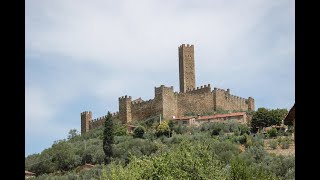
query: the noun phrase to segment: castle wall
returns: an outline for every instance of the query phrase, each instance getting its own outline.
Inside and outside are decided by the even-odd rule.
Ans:
[[[213,111],[214,109],[213,94],[211,93],[211,89],[210,85],[200,88],[196,88],[198,89],[191,91],[186,92],[188,93],[178,93],[177,96],[177,108],[178,108],[177,112],[177,116],[179,117],[184,116],[185,113],[189,112],[200,113]]]
[[[131,116],[133,121],[138,120],[143,120],[149,117],[153,116],[154,112],[155,102],[157,102],[153,99],[150,99],[150,100],[142,102],[134,103],[131,104]]]
[[[215,110],[219,109],[230,110],[240,110],[245,111],[249,109],[248,101],[249,100],[244,98],[232,95],[230,93],[229,89],[225,90],[216,88],[214,88],[213,93]]]
[[[92,121],[90,124],[90,130],[98,127],[102,125],[104,125],[104,123],[106,119],[107,115],[103,116],[93,120]]]
[[[170,88],[161,86],[159,90],[158,89],[158,94],[155,95],[157,96],[161,96],[163,101],[162,102],[163,113],[163,118],[166,119],[171,119],[172,117],[177,115],[178,106],[177,105],[177,94],[179,93],[175,93],[172,85]]]
[[[81,134],[83,134],[90,131],[91,130],[100,126],[104,125],[104,123],[106,119],[107,115],[94,119],[92,119],[92,112],[90,111],[85,111],[81,113]],[[110,115],[112,115],[111,118],[112,119],[116,118],[119,119],[119,113],[117,112],[114,113]]]
[[[147,101],[141,101],[141,100],[133,102],[130,104],[131,114],[131,119],[132,121],[139,120],[143,120],[148,118],[154,116],[158,115],[163,114],[163,92],[167,92],[169,88],[168,88],[163,85],[162,84],[159,88],[155,87],[155,98]]]

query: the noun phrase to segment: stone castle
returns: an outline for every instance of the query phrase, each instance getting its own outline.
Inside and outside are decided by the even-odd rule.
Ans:
[[[131,121],[142,120],[161,114],[164,119],[171,119],[174,117],[180,117],[191,112],[199,114],[214,111],[219,109],[226,110],[238,110],[243,111],[255,109],[254,100],[251,96],[247,99],[230,94],[230,90],[228,88],[227,90],[216,88],[212,90],[210,84],[199,87],[196,87],[195,74],[194,49],[194,45],[184,44],[178,47],[179,61],[179,72],[180,92],[174,92],[173,86],[169,87],[162,85],[159,87],[155,87],[154,91],[155,95],[153,99],[145,101],[140,98],[133,100],[131,96],[126,95],[119,98],[119,112],[113,113],[113,117],[118,118],[124,123],[130,123]],[[107,117],[105,116],[92,120],[92,111],[86,111],[81,113],[81,133],[85,133],[94,128],[102,125]]]

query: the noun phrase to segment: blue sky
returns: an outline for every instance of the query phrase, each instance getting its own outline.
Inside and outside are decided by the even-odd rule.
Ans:
[[[77,0],[30,0],[26,1],[25,36],[26,85],[25,89],[26,101],[26,118],[25,155],[38,153],[52,145],[55,140],[66,138],[69,130],[74,128],[80,131],[80,112],[88,110],[92,111],[94,118],[105,115],[107,111],[118,112],[118,97],[126,95],[146,100],[154,98],[154,87],[159,85],[174,86],[174,91],[179,91],[178,62],[178,46],[182,44],[195,44],[195,54],[196,86],[210,83],[212,87],[229,88],[232,94],[246,98],[252,96],[255,100],[256,107],[277,108],[291,108],[295,101],[295,6],[293,0],[242,0],[217,1],[209,0],[145,0],[135,1],[125,0],[115,1],[95,0],[91,1]]]

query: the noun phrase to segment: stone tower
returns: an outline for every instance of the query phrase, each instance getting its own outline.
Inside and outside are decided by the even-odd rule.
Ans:
[[[126,96],[119,97],[119,119],[122,120],[122,123],[127,123],[131,122],[131,105],[132,99],[130,95],[128,98],[127,94]]]
[[[92,122],[92,112],[90,111],[85,111],[81,113],[81,134],[83,134],[87,132],[89,132],[90,126],[89,128],[90,124],[91,120]]]
[[[194,45],[188,45],[183,44],[178,48],[179,52],[179,76],[180,88],[180,92],[185,92],[189,89],[193,89],[196,87],[195,84],[195,76],[194,53]]]

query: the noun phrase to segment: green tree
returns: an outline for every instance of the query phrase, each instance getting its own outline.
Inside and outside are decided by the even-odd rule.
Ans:
[[[255,131],[257,128],[268,127],[272,125],[280,125],[282,121],[288,112],[287,109],[274,109],[270,110],[265,108],[258,108],[258,110],[254,113],[252,118],[251,125]]]
[[[272,139],[272,137],[276,137],[277,135],[277,129],[275,128],[273,128],[271,129],[267,132],[270,138],[271,137]]]
[[[69,140],[79,135],[79,132],[75,129],[71,129],[68,134],[68,140]]]
[[[165,136],[169,136],[170,129],[168,123],[168,121],[162,121],[157,127],[156,131],[156,135],[159,137],[163,135]]]
[[[112,148],[112,144],[114,143],[113,123],[111,118],[112,116],[109,110],[106,118],[104,131],[103,136],[103,148],[105,155],[105,164],[109,164],[111,162],[111,158],[113,154]]]
[[[143,136],[145,132],[145,131],[144,127],[140,126],[139,126],[135,128],[133,133],[133,137],[138,138],[143,138]]]

